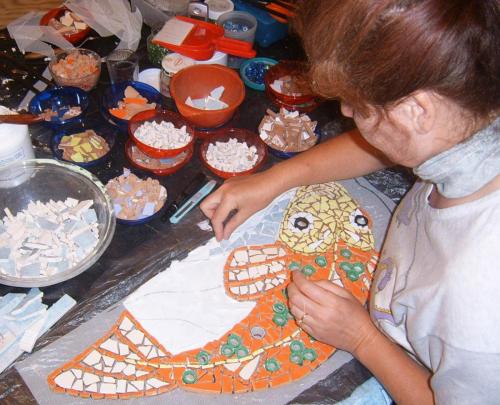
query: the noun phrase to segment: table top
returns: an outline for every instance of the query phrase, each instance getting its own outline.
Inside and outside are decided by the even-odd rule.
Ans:
[[[45,304],[52,304],[64,294],[69,294],[78,302],[77,306],[58,322],[48,333],[38,340],[35,351],[56,340],[90,318],[124,298],[146,281],[167,267],[173,259],[181,259],[191,250],[208,240],[212,235],[195,225],[206,218],[197,207],[176,226],[157,218],[146,224],[138,226],[117,225],[112,243],[96,264],[75,278],[53,286],[42,288]],[[299,396],[294,403],[310,403],[324,398],[341,399],[349,395],[355,387],[367,379],[370,375],[360,364],[353,360]],[[272,105],[263,92],[246,88],[246,98],[228,126],[245,128],[255,131],[266,110]],[[311,118],[317,121],[324,140],[354,127],[354,122],[341,116],[338,102],[326,102],[310,114]],[[412,176],[402,169],[390,169],[367,177],[372,185],[397,202],[412,183]],[[8,64],[0,61],[0,104],[16,108],[36,79],[26,75],[13,82],[9,80]],[[0,375],[0,400],[4,403],[36,403],[32,396],[15,369],[12,367]],[[208,177],[215,178],[201,165],[196,152],[191,161],[178,172],[166,177],[156,177],[168,190],[168,204],[182,191],[182,186],[202,170]],[[110,160],[88,169],[104,183],[123,172],[123,167],[130,167],[125,159],[123,151],[127,135],[123,133],[116,141]],[[288,38],[265,49],[257,49],[259,56],[267,56],[278,60],[301,58],[302,54],[297,41],[292,38]],[[39,123],[29,128],[37,157],[52,157],[49,144],[53,132]],[[15,49],[15,45],[4,29],[0,34],[0,51],[10,54],[26,65],[27,69],[41,73],[48,62],[40,60],[26,62]],[[98,121],[103,120],[99,112],[99,96],[110,82],[104,63],[103,70],[98,86],[90,92],[91,104],[87,119]],[[84,46],[96,51],[102,56],[106,55],[118,44],[115,36],[88,41]],[[149,29],[145,26],[138,52],[140,59],[140,70],[153,66],[147,59],[145,42]],[[26,290],[0,285],[0,296],[10,292],[25,292]],[[176,109],[171,99],[165,99],[167,108]],[[279,160],[270,156],[265,168],[275,163]]]

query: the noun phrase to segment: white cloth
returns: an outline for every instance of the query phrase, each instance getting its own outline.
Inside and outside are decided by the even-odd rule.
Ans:
[[[498,287],[500,279],[500,190],[475,201],[445,209],[434,209],[428,203],[428,197],[432,189],[431,183],[418,182],[404,199],[395,214],[383,249],[382,256],[372,288],[371,317],[381,330],[432,371],[431,384],[437,403],[466,404],[487,404],[500,402],[500,293]]]

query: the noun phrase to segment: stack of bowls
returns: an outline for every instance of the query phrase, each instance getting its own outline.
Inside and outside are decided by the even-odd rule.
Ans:
[[[307,63],[299,61],[282,61],[268,69],[264,77],[264,81],[266,93],[270,100],[279,107],[283,107],[290,111],[294,111],[309,112],[315,109],[323,100],[313,93],[312,89],[306,87],[303,94],[287,94],[277,91],[273,85],[276,80],[280,80],[285,77],[296,78],[303,83],[307,83]]]
[[[194,130],[181,116],[174,112],[160,109],[140,112],[131,118],[128,125],[129,139],[125,147],[125,154],[130,163],[141,170],[151,172],[157,175],[166,175],[174,173],[186,164],[192,158],[195,137]],[[185,125],[186,131],[190,136],[189,141],[181,147],[168,149],[155,147],[146,143],[138,138],[136,132],[140,126],[148,122],[155,122],[159,124],[166,122],[172,123],[177,130]]]

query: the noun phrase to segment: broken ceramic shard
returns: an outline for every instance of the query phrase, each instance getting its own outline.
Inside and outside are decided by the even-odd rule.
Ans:
[[[221,100],[222,95],[225,89],[224,86],[219,86],[211,91],[209,95],[203,98],[193,99],[191,97],[187,97],[185,103],[191,107],[203,110],[218,110],[223,109],[228,107],[228,104]]]
[[[6,216],[0,219],[0,274],[18,278],[36,278],[54,275],[75,266],[90,254],[99,241],[98,219],[91,200],[81,201],[69,198],[65,201],[50,201],[46,203],[31,201],[25,209],[13,215],[8,208],[4,209]]]

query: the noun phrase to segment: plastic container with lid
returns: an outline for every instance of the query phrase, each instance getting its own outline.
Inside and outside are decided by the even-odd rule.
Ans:
[[[21,161],[28,159],[34,159],[34,153],[27,125],[9,124],[0,124],[0,168],[12,162]],[[23,182],[23,179],[14,179],[9,176],[8,173],[3,172],[5,176],[0,176],[0,188],[9,187]],[[0,114],[15,114],[15,112],[5,107],[0,106]]]
[[[167,55],[163,58],[161,63],[160,84],[160,93],[166,97],[170,97],[170,80],[173,75],[183,68],[190,66],[194,64],[194,60],[186,56],[181,55],[177,53],[172,53]]]
[[[253,44],[255,37],[258,23],[255,17],[250,13],[243,11],[232,11],[223,14],[217,19],[217,24],[224,28],[224,35],[225,37],[243,41]],[[234,68],[239,68],[245,59],[237,56],[230,56],[228,62],[228,66]]]

